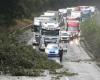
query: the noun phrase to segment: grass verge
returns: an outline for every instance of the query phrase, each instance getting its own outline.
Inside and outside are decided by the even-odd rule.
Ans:
[[[86,41],[88,45],[91,49],[91,50],[87,48],[95,57],[97,61],[98,59],[100,62],[100,23],[99,25],[97,20],[98,20],[97,16],[100,16],[100,15],[97,15],[95,16],[89,20],[85,22],[83,22],[81,26],[82,34]]]
[[[73,76],[78,75],[78,73],[74,73],[67,71],[62,71],[58,72],[55,70],[50,70],[50,74],[55,74],[61,76]]]

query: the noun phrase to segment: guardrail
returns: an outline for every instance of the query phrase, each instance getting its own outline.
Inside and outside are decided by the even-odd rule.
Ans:
[[[27,29],[31,28],[32,24],[31,24],[29,25],[28,25],[20,29],[21,30]]]
[[[26,30],[31,28],[33,24],[30,24],[24,27],[20,28],[20,30]],[[16,30],[11,34],[12,35],[16,33]]]

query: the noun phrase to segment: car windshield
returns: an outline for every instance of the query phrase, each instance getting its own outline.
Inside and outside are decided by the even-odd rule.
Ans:
[[[68,36],[68,33],[61,33],[61,36]]]
[[[48,30],[42,29],[42,33],[41,31],[42,35],[53,36],[58,36],[59,34],[59,30]]]
[[[47,48],[49,49],[53,49],[51,48],[55,49],[58,49],[58,45],[48,45]]]

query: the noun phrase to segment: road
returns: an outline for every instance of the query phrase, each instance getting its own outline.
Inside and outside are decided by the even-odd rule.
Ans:
[[[100,70],[98,66],[96,64],[94,60],[93,62],[91,58],[81,45],[79,40],[77,39],[76,39],[72,41],[68,44],[66,43],[68,46],[68,51],[66,52],[64,52],[63,58],[63,62],[60,64],[62,64],[64,69],[68,69],[69,71],[74,73],[78,73],[78,75],[69,77],[68,76],[69,80],[100,80]],[[26,43],[29,45],[33,42],[32,41],[33,37]],[[66,78],[62,79],[62,80],[66,80],[64,79]],[[32,31],[31,34],[32,36]]]
[[[69,44],[68,47],[68,52],[64,54],[63,66],[65,66],[63,68],[67,69],[72,72],[77,73],[78,73],[78,75],[70,77],[69,76],[69,80],[100,80],[100,69],[99,68],[94,61],[93,62],[91,58],[81,46],[78,42],[79,41],[75,40]]]

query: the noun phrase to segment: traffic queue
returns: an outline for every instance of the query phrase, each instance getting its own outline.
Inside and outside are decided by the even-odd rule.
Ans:
[[[65,44],[69,43],[72,40],[76,38],[79,38],[80,34],[80,23],[88,19],[89,18],[91,18],[94,14],[96,10],[96,7],[94,6],[77,6],[75,7],[69,7],[61,9],[58,9],[58,11],[55,11],[49,10],[45,12],[38,17],[34,17],[33,23],[32,30],[34,34],[33,45],[38,45],[40,51],[41,50],[45,51],[45,52],[48,56],[49,57],[60,57],[60,62],[62,58],[63,49],[67,51],[67,45],[66,45],[63,48],[61,44],[63,41],[64,43]]]

